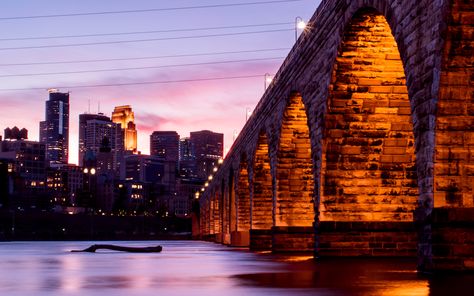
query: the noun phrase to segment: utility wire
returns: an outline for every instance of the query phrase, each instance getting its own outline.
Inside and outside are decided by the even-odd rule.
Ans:
[[[204,38],[226,36],[232,36],[254,34],[268,33],[290,31],[294,31],[294,29],[277,29],[273,30],[252,31],[242,32],[226,33],[216,34],[200,35],[190,36],[172,37],[154,38],[144,39],[124,40],[110,41],[98,42],[76,43],[69,44],[43,45],[34,46],[12,47],[4,47],[0,48],[0,51],[13,50],[35,49],[50,48],[69,47],[88,46],[93,45],[116,44],[130,43],[141,42],[160,41],[167,40],[178,40],[187,39]]]
[[[139,67],[117,68],[102,69],[73,71],[53,72],[31,73],[16,74],[12,74],[0,75],[0,78],[13,77],[36,76],[60,75],[71,74],[94,73],[101,72],[113,72],[117,71],[140,70],[151,69],[176,67],[193,66],[207,65],[222,64],[246,62],[265,61],[272,60],[280,60],[285,57],[271,57],[269,58],[257,58],[253,59],[233,60],[221,61],[207,62],[197,63],[177,64],[165,65],[149,66]]]
[[[166,55],[156,56],[134,57],[117,58],[103,59],[79,60],[50,61],[41,62],[19,63],[6,63],[0,64],[0,67],[15,66],[45,65],[64,64],[69,64],[92,63],[100,62],[119,61],[146,60],[153,59],[175,58],[186,57],[206,56],[223,55],[229,54],[250,53],[267,52],[287,50],[291,48],[272,48],[268,49],[264,49],[246,50],[234,51],[214,52],[202,53],[188,54]]]
[[[259,74],[255,74],[253,75],[231,76],[212,77],[204,78],[189,79],[173,80],[149,81],[138,82],[120,83],[105,84],[85,85],[62,86],[58,86],[55,88],[68,89],[90,88],[101,87],[111,87],[139,85],[162,84],[180,83],[195,82],[213,81],[220,80],[226,80],[241,79],[263,77],[263,75]],[[48,87],[35,87],[31,88],[22,88],[0,89],[0,91],[20,91],[43,90],[48,89]]]
[[[209,27],[195,28],[173,29],[159,30],[143,31],[125,32],[103,33],[90,34],[68,35],[46,36],[26,37],[4,38],[0,38],[0,41],[14,41],[37,40],[46,40],[55,39],[74,38],[93,37],[114,36],[132,35],[143,34],[168,33],[179,32],[198,31],[211,30],[232,29],[237,28],[260,27],[273,26],[288,25],[295,24],[291,22],[280,22],[278,23],[256,24],[235,25],[231,26],[223,26]]]
[[[270,1],[249,2],[239,3],[216,4],[210,5],[189,6],[177,7],[159,8],[141,9],[131,10],[109,11],[92,12],[72,13],[57,14],[41,15],[17,16],[5,17],[0,17],[0,21],[7,20],[37,19],[46,18],[71,17],[83,16],[100,15],[123,14],[133,13],[156,12],[184,10],[201,9],[212,8],[233,7],[240,6],[261,5],[282,3],[297,2],[304,0],[272,0]]]

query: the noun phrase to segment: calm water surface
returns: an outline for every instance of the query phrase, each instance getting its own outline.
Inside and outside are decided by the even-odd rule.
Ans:
[[[116,244],[131,246],[140,246],[163,245],[163,253],[136,254],[108,251],[98,251],[98,253],[71,253],[70,250],[86,248],[95,242],[0,242],[0,295],[190,295],[341,295],[473,295],[474,287],[474,275],[446,275],[435,277],[427,277],[416,274],[413,260],[387,259],[370,260],[366,259],[332,259],[315,261],[304,256],[277,256],[269,254],[259,254],[206,242],[184,241],[148,241],[144,242],[106,242]]]

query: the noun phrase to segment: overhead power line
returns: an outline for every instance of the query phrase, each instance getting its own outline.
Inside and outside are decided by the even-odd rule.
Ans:
[[[112,72],[119,71],[138,70],[153,69],[164,68],[179,67],[190,66],[211,65],[218,64],[239,63],[261,61],[276,60],[280,60],[285,57],[271,57],[269,58],[259,58],[251,59],[233,60],[221,61],[207,62],[195,63],[179,64],[165,65],[149,66],[139,67],[117,68],[86,70],[71,71],[53,72],[31,73],[16,74],[12,74],[0,75],[0,78],[14,77],[35,76],[59,75],[72,74],[94,73],[103,72]]]
[[[184,10],[202,9],[213,8],[234,7],[239,6],[262,5],[282,3],[297,2],[304,0],[271,0],[269,1],[248,2],[238,3],[217,4],[209,5],[188,6],[176,7],[159,8],[139,9],[131,10],[109,11],[90,12],[70,13],[56,14],[40,15],[18,16],[4,17],[0,17],[0,21],[7,20],[16,20],[50,18],[66,17],[89,16],[100,15],[123,14],[133,13],[156,12]]]
[[[274,30],[251,31],[243,32],[226,33],[216,34],[199,35],[189,36],[172,37],[152,38],[145,39],[123,40],[112,41],[96,42],[79,43],[63,44],[53,44],[32,46],[12,47],[4,47],[0,48],[0,51],[14,50],[35,49],[49,48],[70,47],[89,46],[94,45],[117,44],[129,43],[146,42],[156,41],[171,40],[193,39],[198,38],[205,38],[227,36],[247,35],[252,34],[257,34],[279,32],[290,31],[294,31],[294,29],[276,29]]]
[[[79,60],[48,61],[42,62],[16,63],[0,63],[0,67],[15,66],[21,66],[42,65],[65,64],[95,63],[98,62],[121,61],[144,60],[156,59],[188,57],[207,56],[222,55],[231,54],[250,53],[267,52],[287,50],[291,48],[272,48],[268,49],[261,49],[247,50],[233,51],[213,52],[203,53],[185,54],[167,55],[155,56],[133,57],[117,58],[101,59]]]
[[[113,36],[134,35],[145,34],[168,33],[181,32],[198,31],[211,30],[234,29],[239,28],[260,27],[290,25],[295,24],[292,22],[279,22],[277,23],[255,24],[236,25],[230,26],[219,26],[211,27],[191,28],[173,29],[159,30],[141,31],[125,32],[99,33],[91,34],[65,35],[47,36],[40,36],[20,37],[4,38],[0,38],[0,41],[14,41],[37,40],[45,40],[56,39],[73,38],[96,37]]]
[[[181,83],[210,81],[223,80],[243,79],[252,78],[263,77],[263,74],[255,74],[251,75],[231,76],[210,77],[206,78],[187,79],[173,80],[149,81],[135,82],[123,83],[101,84],[80,85],[64,86],[57,86],[54,88],[69,89],[89,88],[102,87],[111,87],[128,86],[139,85],[162,84]],[[18,88],[4,89],[0,89],[0,91],[22,91],[43,90],[51,88],[49,87],[34,87],[32,88]]]

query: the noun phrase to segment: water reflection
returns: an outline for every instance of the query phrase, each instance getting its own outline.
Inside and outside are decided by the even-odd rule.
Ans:
[[[471,290],[474,275],[465,275],[434,277],[424,277],[415,272],[413,259],[336,259],[314,260],[309,256],[277,256],[270,254],[258,254],[203,242],[161,242],[164,248],[163,253],[153,254],[133,254],[105,251],[96,254],[84,253],[69,253],[68,250],[86,248],[91,242],[22,242],[22,243],[0,243],[0,295],[118,295],[240,295],[389,295],[456,295]],[[155,245],[157,242],[111,242],[131,246]]]

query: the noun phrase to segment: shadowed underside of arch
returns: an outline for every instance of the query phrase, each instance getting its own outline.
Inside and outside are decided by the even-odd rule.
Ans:
[[[277,186],[275,216],[275,226],[312,226],[314,219],[313,195],[314,189],[313,167],[311,156],[311,145],[309,135],[309,131],[305,107],[300,94],[295,93],[290,96],[289,102],[284,112],[281,129],[280,140],[277,157],[276,178]]]

